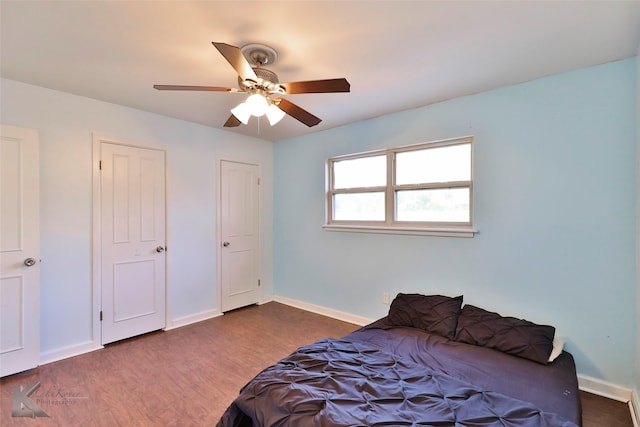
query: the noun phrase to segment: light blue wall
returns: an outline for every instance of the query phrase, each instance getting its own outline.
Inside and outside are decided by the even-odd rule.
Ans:
[[[635,356],[636,308],[635,245],[636,207],[635,148],[636,144],[635,113],[636,58],[541,79],[276,143],[275,149],[274,282],[276,294],[371,318],[384,316],[389,307],[382,304],[382,293],[413,292],[464,295],[466,302],[499,312],[555,326],[577,361],[579,373],[631,387]],[[326,157],[387,147],[393,147],[471,134],[475,136],[474,215],[479,232],[473,239],[324,232],[324,170]]]

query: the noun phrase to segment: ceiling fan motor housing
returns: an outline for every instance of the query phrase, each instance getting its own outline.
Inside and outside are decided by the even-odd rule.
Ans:
[[[238,79],[239,87],[248,92],[255,93],[262,92],[268,95],[274,93],[282,94],[285,91],[280,87],[278,78],[275,73],[265,68],[255,67],[253,70],[258,78],[257,82],[250,79],[243,79],[239,76]]]

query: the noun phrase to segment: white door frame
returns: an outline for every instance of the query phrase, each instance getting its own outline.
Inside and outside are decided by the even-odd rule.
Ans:
[[[92,133],[93,147],[93,160],[92,164],[93,178],[93,186],[92,195],[93,201],[92,214],[92,264],[93,268],[92,281],[92,335],[91,340],[96,348],[103,348],[102,344],[100,315],[101,305],[102,276],[101,263],[102,258],[101,213],[101,176],[99,166],[101,158],[101,143],[106,143],[129,146],[138,148],[160,150],[165,152],[165,182],[168,182],[168,160],[166,148],[151,144],[135,142],[107,136],[97,133]],[[165,328],[167,328],[170,317],[169,300],[169,278],[168,274],[169,256],[165,258],[165,300]],[[169,203],[168,198],[167,185],[165,185],[165,244],[170,250],[170,237],[167,225],[169,221],[167,207]]]
[[[222,314],[222,251],[221,252],[222,242],[221,236],[222,230],[222,206],[221,175],[221,162],[231,162],[257,166],[260,183],[258,191],[258,278],[262,281],[263,273],[263,260],[262,231],[263,227],[262,210],[262,165],[256,162],[225,158],[220,157],[216,159],[216,167],[215,167],[217,183],[216,188],[216,237],[216,272],[217,300],[216,309],[217,313]],[[262,284],[258,290],[258,304],[264,303],[264,287]]]

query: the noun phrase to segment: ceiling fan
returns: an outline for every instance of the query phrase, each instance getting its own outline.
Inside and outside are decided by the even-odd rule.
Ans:
[[[244,93],[250,94],[247,100],[231,110],[232,114],[225,122],[224,127],[236,127],[241,123],[246,124],[252,115],[258,117],[266,115],[272,127],[287,114],[310,127],[320,124],[321,119],[281,96],[286,95],[312,93],[323,93],[350,92],[350,83],[344,78],[281,83],[275,73],[263,67],[268,64],[274,63],[277,58],[277,54],[275,50],[267,46],[259,44],[250,44],[239,48],[228,44],[217,42],[211,42],[235,70],[238,74],[238,88],[210,86],[162,85],[154,85],[154,89],[163,90],[208,91],[221,92]]]

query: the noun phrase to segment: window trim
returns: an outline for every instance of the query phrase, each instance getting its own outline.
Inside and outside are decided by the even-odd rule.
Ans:
[[[325,220],[324,229],[330,231],[341,231],[371,233],[421,235],[459,237],[473,237],[477,231],[473,225],[473,140],[473,136],[465,136],[394,148],[355,153],[332,157],[326,160],[325,205]],[[469,181],[456,181],[436,183],[406,184],[395,185],[395,161],[397,153],[462,144],[470,144],[471,155],[470,176]],[[449,188],[469,188],[469,222],[424,222],[398,221],[394,220],[396,206],[395,201],[396,191],[420,189],[446,189]],[[386,173],[386,186],[333,189],[335,180],[333,164],[340,161],[376,156],[385,155],[387,160]],[[333,199],[336,194],[364,193],[369,192],[383,192],[385,196],[385,221],[360,221],[338,220],[332,219],[333,209]]]

